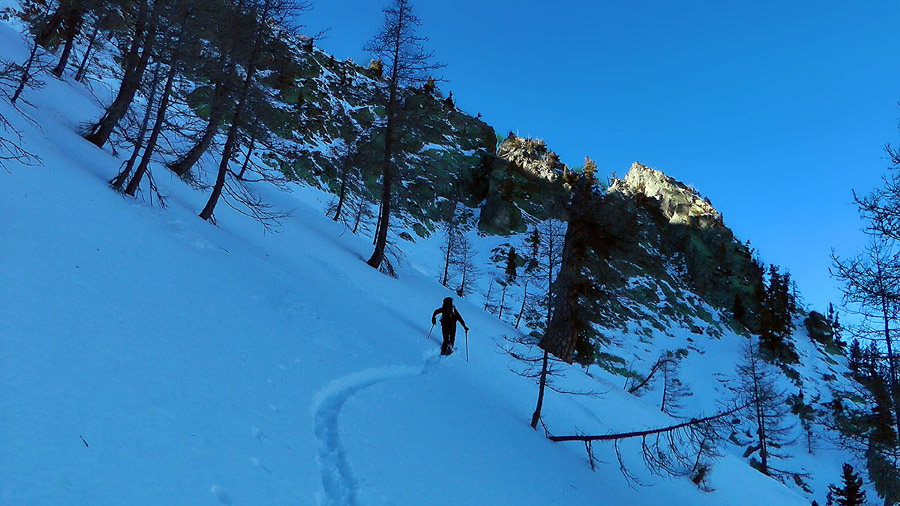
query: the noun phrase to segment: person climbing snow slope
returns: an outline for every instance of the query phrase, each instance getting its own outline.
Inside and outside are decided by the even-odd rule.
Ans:
[[[469,329],[461,316],[453,304],[453,297],[446,297],[443,301],[443,305],[434,311],[432,317],[432,324],[435,325],[437,315],[441,314],[441,326],[443,338],[443,342],[441,350],[441,355],[449,355],[452,353],[456,335],[457,321],[462,325],[467,333]]]

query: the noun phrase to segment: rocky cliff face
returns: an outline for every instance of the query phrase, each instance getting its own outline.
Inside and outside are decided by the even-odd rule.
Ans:
[[[270,70],[263,80],[279,103],[276,117],[265,125],[282,139],[283,148],[264,154],[266,162],[279,168],[285,177],[338,193],[344,178],[350,178],[350,200],[376,208],[380,198],[384,126],[388,93],[385,81],[377,72],[349,61],[340,61],[317,49],[298,51],[290,65]],[[394,141],[395,201],[392,211],[395,226],[411,235],[427,236],[435,230],[437,222],[449,218],[458,203],[471,208],[477,207],[480,200],[474,197],[496,150],[497,138],[493,129],[479,118],[462,111],[433,88],[408,88],[402,90]],[[195,91],[197,107],[212,90],[202,86]]]
[[[610,186],[609,191],[632,195],[640,195],[658,202],[659,209],[669,222],[675,224],[686,224],[703,228],[722,227],[722,215],[714,208],[709,200],[701,197],[697,191],[679,182],[659,171],[635,162],[630,169],[624,179],[616,179]]]
[[[542,140],[519,137],[511,133],[501,144],[497,156],[501,159],[516,167],[525,174],[552,182],[562,174],[565,166],[561,162],[559,156],[548,148]]]
[[[565,181],[566,167],[544,141],[509,134],[499,145],[492,127],[460,110],[433,91],[412,89],[404,91],[401,128],[395,141],[394,163],[400,183],[396,186],[396,231],[408,240],[431,233],[461,205],[476,212],[480,233],[505,236],[526,231],[534,224],[550,218],[566,220],[570,192]],[[750,306],[753,280],[759,276],[748,252],[723,224],[721,214],[695,190],[654,169],[635,162],[624,179],[613,181],[603,208],[597,210],[608,236],[617,234],[626,238],[613,247],[605,244],[603,282],[609,289],[609,321],[654,320],[654,313],[668,313],[668,324],[687,319],[704,312],[679,302],[679,286],[691,291],[715,307],[729,309],[737,296]],[[369,70],[347,61],[338,61],[316,50],[298,54],[295,67],[284,69],[269,83],[290,107],[281,120],[284,138],[297,142],[298,154],[274,160],[289,178],[299,179],[337,193],[342,171],[351,166],[356,201],[376,203],[380,195],[380,155],[385,93],[383,81]],[[343,156],[341,146],[355,145],[358,151],[353,157]],[[661,293],[666,293],[669,303],[662,307]]]
[[[609,325],[621,325],[629,321],[652,322],[659,331],[676,325],[690,328],[692,332],[701,332],[695,323],[697,318],[708,323],[710,328],[702,332],[715,335],[721,332],[708,313],[710,306],[729,315],[737,304],[748,309],[739,323],[753,330],[758,307],[754,291],[762,277],[762,270],[747,247],[723,224],[721,214],[695,190],[657,170],[635,162],[624,179],[614,181],[595,209],[591,210],[597,233],[590,247],[601,257],[591,273],[604,300],[600,309]]]
[[[568,194],[561,177],[565,170],[565,166],[554,152],[541,140],[519,137],[511,133],[500,145],[495,156],[490,157],[484,167],[485,172],[477,189],[477,198],[481,208],[479,229],[487,234],[502,235],[525,231],[528,223],[543,220],[549,217],[563,217]]]

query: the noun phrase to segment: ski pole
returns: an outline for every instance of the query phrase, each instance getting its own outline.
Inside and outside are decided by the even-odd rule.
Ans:
[[[427,336],[426,335],[426,340],[430,339],[430,336],[432,332],[435,325],[434,322],[433,324]]]
[[[465,331],[465,335],[466,353],[466,358],[467,362],[469,361],[468,344],[468,338],[467,340],[468,334],[468,329],[466,329]]]

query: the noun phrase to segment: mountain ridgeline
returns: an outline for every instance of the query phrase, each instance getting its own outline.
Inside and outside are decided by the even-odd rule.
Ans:
[[[782,472],[770,463],[788,439],[778,440],[779,430],[801,434],[794,426],[774,424],[766,437],[765,423],[793,416],[808,437],[808,454],[813,456],[815,438],[837,437],[839,421],[848,419],[842,431],[869,438],[868,401],[859,396],[842,405],[838,393],[855,389],[854,377],[834,357],[843,352],[836,317],[801,310],[788,272],[760,263],[750,246],[737,238],[708,198],[662,172],[635,162],[624,177],[604,179],[588,157],[582,167],[567,167],[543,140],[498,133],[478,115],[467,114],[434,80],[421,76],[398,87],[391,63],[376,59],[365,65],[334,58],[297,31],[282,30],[298,2],[267,0],[251,4],[207,1],[63,1],[50,10],[31,0],[18,16],[36,37],[26,65],[10,66],[9,75],[21,75],[16,96],[36,85],[30,66],[62,46],[58,77],[77,62],[66,62],[82,27],[94,28],[76,75],[108,78],[110,66],[122,65],[121,90],[99,119],[80,133],[95,146],[121,148],[132,155],[108,184],[125,195],[160,195],[151,171],[168,170],[212,196],[199,216],[213,224],[218,200],[272,228],[291,214],[265,202],[261,185],[313,187],[334,197],[324,212],[354,234],[374,238],[379,259],[366,263],[396,276],[407,252],[417,252],[417,268],[437,278],[444,287],[502,321],[502,327],[513,357],[541,369],[538,406],[531,420],[534,429],[540,421],[546,376],[556,374],[548,359],[582,365],[589,381],[624,381],[627,394],[660,396],[659,412],[691,420],[659,431],[697,430],[685,436],[690,451],[662,448],[650,469],[689,476],[703,490],[714,448],[732,443],[754,467],[811,497],[825,489],[805,466]],[[677,375],[679,364],[691,365],[697,394],[692,409],[710,409],[733,403],[732,410],[698,420],[700,412],[680,413],[676,397],[693,395]],[[757,384],[742,390],[735,385],[771,363],[779,367],[771,376],[786,388],[763,401]],[[215,183],[199,167],[217,164]],[[395,13],[403,13],[409,2],[397,0]],[[755,402],[756,413],[735,415]],[[662,462],[664,453],[680,463]],[[883,483],[900,483],[892,474]]]
[[[749,250],[724,224],[720,213],[696,191],[657,171],[635,162],[624,179],[613,179],[594,213],[609,233],[604,261],[597,274],[604,284],[604,321],[611,323],[655,317],[641,306],[658,308],[653,311],[684,322],[683,315],[706,315],[701,306],[686,307],[676,290],[684,285],[713,307],[731,312],[735,304],[746,309],[738,314],[739,323],[758,331],[759,288],[764,272]],[[543,141],[519,137],[511,133],[499,138],[492,127],[477,117],[465,113],[435,87],[404,90],[401,126],[394,169],[399,176],[396,217],[400,227],[409,230],[401,237],[428,236],[437,231],[441,222],[453,220],[459,205],[476,212],[471,223],[480,233],[504,236],[522,234],[546,219],[565,220],[571,191],[570,170]],[[349,61],[340,61],[314,48],[297,52],[294,65],[268,76],[265,81],[294,112],[278,127],[279,134],[297,144],[292,152],[269,152],[264,157],[289,179],[306,182],[340,195],[343,187],[347,201],[377,202],[378,180],[385,93],[376,62],[366,68]],[[644,280],[642,284],[628,283],[637,276]],[[208,95],[202,86],[195,96]]]
[[[478,211],[477,229],[483,234],[504,235],[523,233],[540,221],[552,218],[566,220],[570,186],[565,179],[569,170],[542,141],[509,135],[499,140],[491,126],[464,112],[434,89],[407,90],[395,169],[400,175],[398,209],[401,222],[418,236],[427,236],[436,230],[439,222],[452,218],[458,204]],[[605,277],[617,288],[624,288],[627,279],[637,274],[663,280],[683,270],[682,280],[714,307],[730,310],[737,299],[748,309],[743,323],[755,328],[753,316],[759,307],[754,292],[764,273],[746,246],[736,239],[712,205],[695,191],[654,170],[635,162],[623,180],[613,180],[597,212],[621,240],[609,252],[609,267],[621,275]],[[300,147],[298,156],[271,155],[285,175],[339,193],[343,175],[350,171],[356,198],[375,202],[378,190],[377,165],[381,142],[378,126],[383,110],[384,91],[374,71],[347,61],[338,61],[318,51],[300,53],[294,75],[270,79],[281,97],[299,111],[290,130]],[[657,291],[644,287],[635,291],[636,300],[651,300]],[[618,303],[609,316],[640,316]]]

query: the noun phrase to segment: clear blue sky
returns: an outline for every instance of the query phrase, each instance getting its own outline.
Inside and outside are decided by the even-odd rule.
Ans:
[[[897,143],[900,93],[900,1],[634,1],[558,0],[554,1],[420,0],[414,3],[430,47],[446,67],[444,90],[452,90],[459,107],[473,114],[480,112],[497,131],[541,138],[571,166],[581,166],[585,154],[596,160],[602,172],[622,174],[637,160],[699,189],[723,213],[726,224],[760,251],[763,261],[787,267],[798,283],[804,300],[815,310],[840,299],[836,282],[828,277],[831,248],[844,255],[853,254],[864,242],[850,189],[865,193],[877,185],[888,164],[881,149],[886,142]],[[321,47],[337,57],[369,62],[361,47],[380,27],[385,0],[319,0],[302,21],[311,32],[331,28]]]

